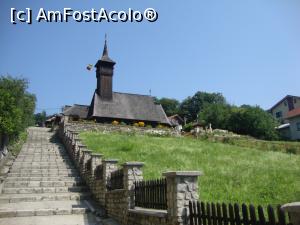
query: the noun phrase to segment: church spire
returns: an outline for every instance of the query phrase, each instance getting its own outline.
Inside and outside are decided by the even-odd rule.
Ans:
[[[103,51],[102,56],[100,60],[103,61],[108,62],[115,63],[114,61],[109,58],[108,54],[107,39],[107,34],[105,34],[105,39]]]
[[[107,34],[105,34],[105,40],[103,52],[102,57],[105,56],[109,57],[108,56],[107,42]]]
[[[101,59],[98,60],[95,66],[96,68],[97,87],[96,91],[98,95],[102,98],[107,100],[111,100],[113,96],[112,85],[113,84],[113,80],[112,80],[115,62],[109,58],[108,54],[107,41],[107,35],[105,35],[105,40],[103,52]]]

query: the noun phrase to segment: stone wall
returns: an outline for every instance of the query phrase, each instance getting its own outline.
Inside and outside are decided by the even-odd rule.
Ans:
[[[126,221],[127,215],[127,205],[126,190],[122,189],[118,189],[116,190],[110,191],[106,193],[105,197],[106,201],[105,207],[108,215],[109,216],[115,219],[122,224],[126,224],[124,222]]]
[[[116,125],[106,124],[91,122],[86,122],[83,121],[79,122],[71,122],[66,125],[72,130],[77,131],[94,131],[107,133],[112,132],[134,133],[145,135],[162,136],[180,136],[180,132],[172,128],[164,128],[162,129],[158,128],[138,127],[126,125]]]
[[[167,179],[167,210],[158,210],[135,207],[134,194],[134,182],[143,180],[143,175],[142,171],[143,163],[137,162],[126,162],[120,167],[123,171],[123,189],[111,190],[110,184],[111,174],[119,168],[116,159],[107,159],[101,154],[92,153],[82,142],[79,137],[79,127],[68,124],[65,126],[61,123],[58,133],[69,154],[75,165],[79,170],[81,176],[89,187],[95,200],[105,208],[107,215],[115,219],[122,225],[188,225],[189,215],[188,204],[189,200],[197,200],[197,179],[200,174],[199,172],[167,172],[163,174]]]
[[[134,225],[167,225],[168,220],[167,217],[167,213],[161,210],[150,210],[144,209],[138,208],[140,209],[135,209],[129,210],[127,224]]]

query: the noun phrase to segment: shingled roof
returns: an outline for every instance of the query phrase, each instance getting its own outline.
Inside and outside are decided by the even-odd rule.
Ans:
[[[61,113],[66,116],[74,116],[78,117],[82,119],[86,119],[88,114],[89,108],[89,106],[85,105],[74,104],[73,106],[69,107]]]
[[[153,122],[170,125],[169,121],[161,105],[155,104],[153,97],[145,95],[131,94],[125,93],[113,92],[113,96],[111,100],[104,100],[95,92],[92,100],[88,116],[89,117],[111,118],[141,121],[146,121]]]

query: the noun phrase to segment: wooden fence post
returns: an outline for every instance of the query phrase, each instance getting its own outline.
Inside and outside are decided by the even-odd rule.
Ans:
[[[163,173],[167,180],[167,200],[168,220],[168,224],[173,225],[188,225],[189,221],[189,201],[193,200],[198,200],[198,177],[202,174],[198,171],[172,171]]]

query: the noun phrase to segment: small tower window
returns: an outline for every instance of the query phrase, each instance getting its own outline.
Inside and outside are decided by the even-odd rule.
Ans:
[[[295,97],[294,99],[294,103],[297,103],[297,99]]]
[[[284,105],[287,106],[287,101],[284,101]]]

